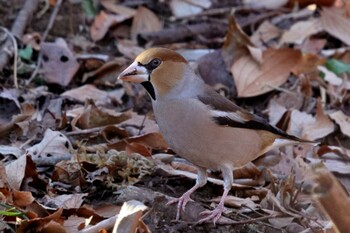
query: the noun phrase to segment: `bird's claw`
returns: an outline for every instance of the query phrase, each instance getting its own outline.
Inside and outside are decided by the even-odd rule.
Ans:
[[[186,204],[190,201],[194,201],[190,198],[190,194],[185,193],[179,198],[177,198],[170,201],[165,204],[168,205],[175,204],[176,202],[178,203],[177,206],[176,220],[179,220],[180,216],[181,209],[183,211],[185,211]]]
[[[200,216],[207,215],[209,215],[208,216],[201,219],[197,222],[199,224],[213,220],[213,224],[215,225],[217,221],[221,216],[224,210],[224,207],[219,205],[213,210],[212,211],[208,210],[204,211],[200,213]]]

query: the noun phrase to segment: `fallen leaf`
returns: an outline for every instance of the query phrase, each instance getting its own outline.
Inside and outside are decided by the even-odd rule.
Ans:
[[[346,115],[340,110],[330,114],[329,115],[339,126],[342,133],[347,136],[350,137],[350,117]]]
[[[287,4],[288,2],[288,0],[266,0],[262,1],[248,0],[244,0],[243,3],[245,6],[254,9],[276,9],[281,7]]]
[[[325,211],[331,220],[332,220],[335,232],[347,232],[350,224],[350,220],[348,217],[350,214],[350,210],[346,207],[350,206],[350,202],[348,194],[343,187],[339,182],[335,176],[325,168],[316,167],[314,171],[313,177],[312,190],[312,196],[315,201],[317,201],[318,205],[321,205],[322,211]]]
[[[303,134],[302,138],[304,138],[308,140],[312,140],[312,141],[317,139],[324,138],[335,130],[335,127],[333,123],[330,119],[328,115],[324,113],[321,100],[319,99],[318,98],[316,113],[315,122],[308,124],[305,125],[303,129]]]
[[[308,38],[300,45],[295,47],[298,48],[304,53],[309,54],[307,53],[314,54],[320,54],[322,50],[325,46],[327,42],[327,40],[323,39]]]
[[[350,27],[350,19],[345,16],[344,13],[344,9],[342,8],[330,7],[324,7],[321,11],[321,15],[320,19],[322,23],[324,30],[333,36],[339,39],[344,43],[349,46],[350,44],[350,31],[348,30]]]
[[[320,56],[313,54],[311,54],[303,53],[300,60],[299,60],[298,64],[294,67],[292,71],[295,75],[299,76],[301,74],[308,74],[317,72],[318,67],[326,63],[326,59]]]
[[[111,149],[121,150],[125,150],[127,144],[130,143],[139,143],[149,147],[150,148],[156,150],[164,150],[168,149],[168,145],[161,134],[158,132],[154,132],[152,133],[148,133],[143,135],[131,137],[123,140],[116,143],[108,144],[108,148]]]
[[[17,147],[12,146],[0,145],[0,154],[5,155],[13,155],[17,158],[19,158],[21,154],[22,155],[24,151],[23,151]]]
[[[26,154],[31,156],[34,162],[38,165],[54,165],[63,160],[67,160],[71,159],[73,150],[71,143],[67,137],[63,134],[57,131],[52,131],[51,129],[47,129],[41,142],[31,147],[26,150]]]
[[[130,201],[124,203],[119,213],[112,232],[114,233],[125,232],[136,232],[140,225],[143,220],[141,219],[142,215],[142,212],[149,208],[142,203],[138,201],[134,200],[130,200]],[[147,230],[142,232],[150,233],[150,230],[146,228],[146,229]],[[141,225],[145,226],[144,224]]]
[[[84,73],[82,80],[83,83],[88,83],[93,82],[96,84],[110,85],[114,85],[116,82],[116,74],[121,72],[121,70],[125,67],[126,59],[124,58],[116,58],[103,64],[97,69],[94,70],[90,72]]]
[[[280,229],[287,226],[291,224],[294,219],[294,217],[278,217],[274,218],[271,218],[268,220],[272,225],[278,229]]]
[[[350,81],[342,79],[333,72],[327,69],[326,67],[322,66],[317,66],[318,70],[322,72],[324,75],[324,79],[329,83],[335,86],[340,86],[342,85],[346,88],[344,89],[350,90]]]
[[[101,90],[90,84],[87,84],[80,87],[71,89],[61,94],[61,96],[68,97],[72,98],[79,101],[84,102],[89,99],[93,100],[98,106],[101,105],[108,105],[112,103],[114,102],[112,101],[121,102],[121,99],[125,92],[125,90],[121,89],[116,89],[112,91],[108,92]]]
[[[212,4],[213,3],[209,0],[172,0],[169,2],[169,6],[174,16],[179,18],[184,17],[195,15],[200,13],[205,9],[209,8]]]
[[[89,194],[85,193],[76,193],[74,194],[66,194],[58,195],[54,197],[46,196],[42,199],[44,200],[51,205],[53,205],[51,207],[55,208],[72,209],[76,209],[80,208],[83,202],[84,202],[84,198]]]
[[[269,20],[265,20],[258,28],[253,34],[250,38],[253,44],[258,47],[261,48],[265,47],[268,43],[269,41],[279,37],[281,35],[282,31],[282,30],[277,27],[270,22]]]
[[[307,159],[312,165],[319,166],[322,164],[331,172],[336,173],[343,175],[349,175],[350,173],[350,168],[349,163],[342,161],[329,159],[321,160],[322,159],[307,158]]]
[[[41,52],[42,56],[44,73],[45,73],[44,79],[49,83],[55,83],[63,86],[67,86],[71,81],[78,70],[80,66],[75,56],[69,48],[67,44],[63,38],[59,38],[53,43],[43,42],[41,45]]]
[[[146,157],[151,157],[152,155],[151,150],[145,145],[141,143],[138,143],[135,142],[131,143],[127,143],[125,149],[125,151],[129,154],[137,153],[142,155]]]
[[[12,192],[12,196],[14,204],[14,205],[22,207],[28,206],[29,205],[35,200],[31,192],[21,191],[13,190]]]
[[[291,26],[291,27],[288,31],[284,32],[280,41],[280,44],[289,43],[297,44],[301,44],[305,41],[304,40],[308,38],[312,35],[316,34],[322,31],[323,30],[321,22],[318,18],[312,18],[305,21],[299,21]]]
[[[255,210],[259,208],[261,208],[251,199],[253,198],[242,198],[230,195],[226,197],[225,201],[225,205],[236,208],[240,208],[239,212],[240,211],[249,210]],[[215,198],[211,200],[218,203],[219,202],[221,198]]]
[[[89,100],[90,101],[87,101],[85,106],[83,112],[75,118],[73,119],[72,124],[73,128],[77,127],[81,129],[88,129],[93,128],[121,123],[131,118],[131,113],[129,112],[124,112],[120,113],[113,110],[101,107],[97,107],[93,101]]]
[[[21,185],[25,176],[27,163],[27,156],[22,156],[18,159],[13,161],[7,165],[6,166],[6,173],[8,182],[11,188],[16,190],[20,190]]]
[[[315,124],[316,120],[312,115],[305,112],[303,112],[294,109],[294,110],[291,111],[290,120],[289,119],[288,129],[285,131],[290,134],[301,137],[304,135],[305,130],[305,126],[308,125]]]
[[[109,29],[111,27],[128,19],[132,17],[129,15],[121,15],[109,14],[104,11],[102,11],[96,16],[95,16],[93,24],[91,26],[90,31],[90,35],[93,41],[97,41],[101,40],[105,36]]]
[[[230,70],[232,66],[238,59],[250,54],[250,52],[248,48],[248,46],[254,47],[254,46],[250,40],[250,39],[243,31],[240,26],[236,21],[236,19],[234,15],[234,13],[231,13],[229,17],[229,26],[228,31],[225,38],[224,44],[222,50],[222,55],[227,66],[228,70]]]
[[[101,0],[100,2],[102,6],[106,8],[109,11],[114,13],[115,14],[124,16],[130,18],[134,16],[136,12],[136,10],[132,8],[124,6],[120,4],[115,4],[115,2],[110,0]]]
[[[52,226],[48,225],[52,221],[56,221],[61,222],[63,221],[60,221],[63,209],[58,209],[57,211],[50,215],[42,218],[38,218],[27,221],[23,221],[19,227],[16,232],[19,233],[23,233],[32,231],[37,232],[46,232],[41,230],[45,229],[45,228],[50,230],[47,232],[52,232],[53,229],[55,229],[54,233],[66,233],[66,231],[62,228],[57,226],[62,226],[59,224],[54,224],[54,226],[52,230]]]
[[[163,27],[163,25],[159,18],[150,10],[147,7],[139,6],[133,20],[130,33],[131,35],[131,39],[136,42],[137,36],[137,35],[142,33],[149,32],[153,32],[160,31]]]
[[[301,53],[293,49],[286,48],[282,49],[267,49],[263,54],[263,61],[260,66],[251,56],[243,56],[233,64],[231,69],[236,85],[239,98],[240,97],[250,97],[260,95],[266,93],[283,84],[287,81],[290,73],[297,64],[301,57]]]
[[[117,47],[119,52],[123,54],[123,56],[130,59],[134,59],[135,57],[143,51],[144,51],[144,49],[136,45],[135,42],[128,40],[118,40]]]

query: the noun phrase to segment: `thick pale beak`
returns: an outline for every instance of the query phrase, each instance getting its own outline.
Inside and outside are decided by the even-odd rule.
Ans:
[[[131,82],[140,83],[147,81],[148,81],[149,75],[147,69],[143,66],[139,65],[138,62],[134,61],[131,65],[124,70],[118,77],[119,80]]]

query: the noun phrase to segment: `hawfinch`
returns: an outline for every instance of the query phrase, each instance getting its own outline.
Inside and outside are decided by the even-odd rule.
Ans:
[[[170,147],[178,154],[196,166],[198,170],[196,184],[179,198],[168,203],[169,204],[178,202],[176,219],[179,219],[180,211],[184,209],[193,192],[207,183],[207,169],[218,170],[222,172],[224,183],[224,191],[218,206],[212,211],[205,211],[204,216],[199,222],[210,221],[216,222],[224,210],[224,202],[233,184],[233,168],[242,166],[255,159],[269,150],[279,146],[299,142],[308,142],[288,134],[269,124],[266,120],[243,109],[219,94],[213,89],[205,84],[201,78],[196,75],[187,62],[181,55],[171,50],[163,48],[151,48],[138,55],[133,63],[120,74],[118,78],[124,81],[139,83],[146,89],[151,98],[154,114],[160,130]]]

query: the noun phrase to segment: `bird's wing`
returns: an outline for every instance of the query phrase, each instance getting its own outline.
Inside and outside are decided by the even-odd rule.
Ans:
[[[240,128],[244,128],[256,130],[262,130],[270,132],[281,137],[282,138],[302,142],[311,142],[288,134],[282,130],[269,124],[265,119],[254,114],[250,113],[219,94],[216,91],[209,87],[206,87],[204,93],[197,98],[203,103],[210,106],[213,119],[215,123],[221,126],[224,126]]]

